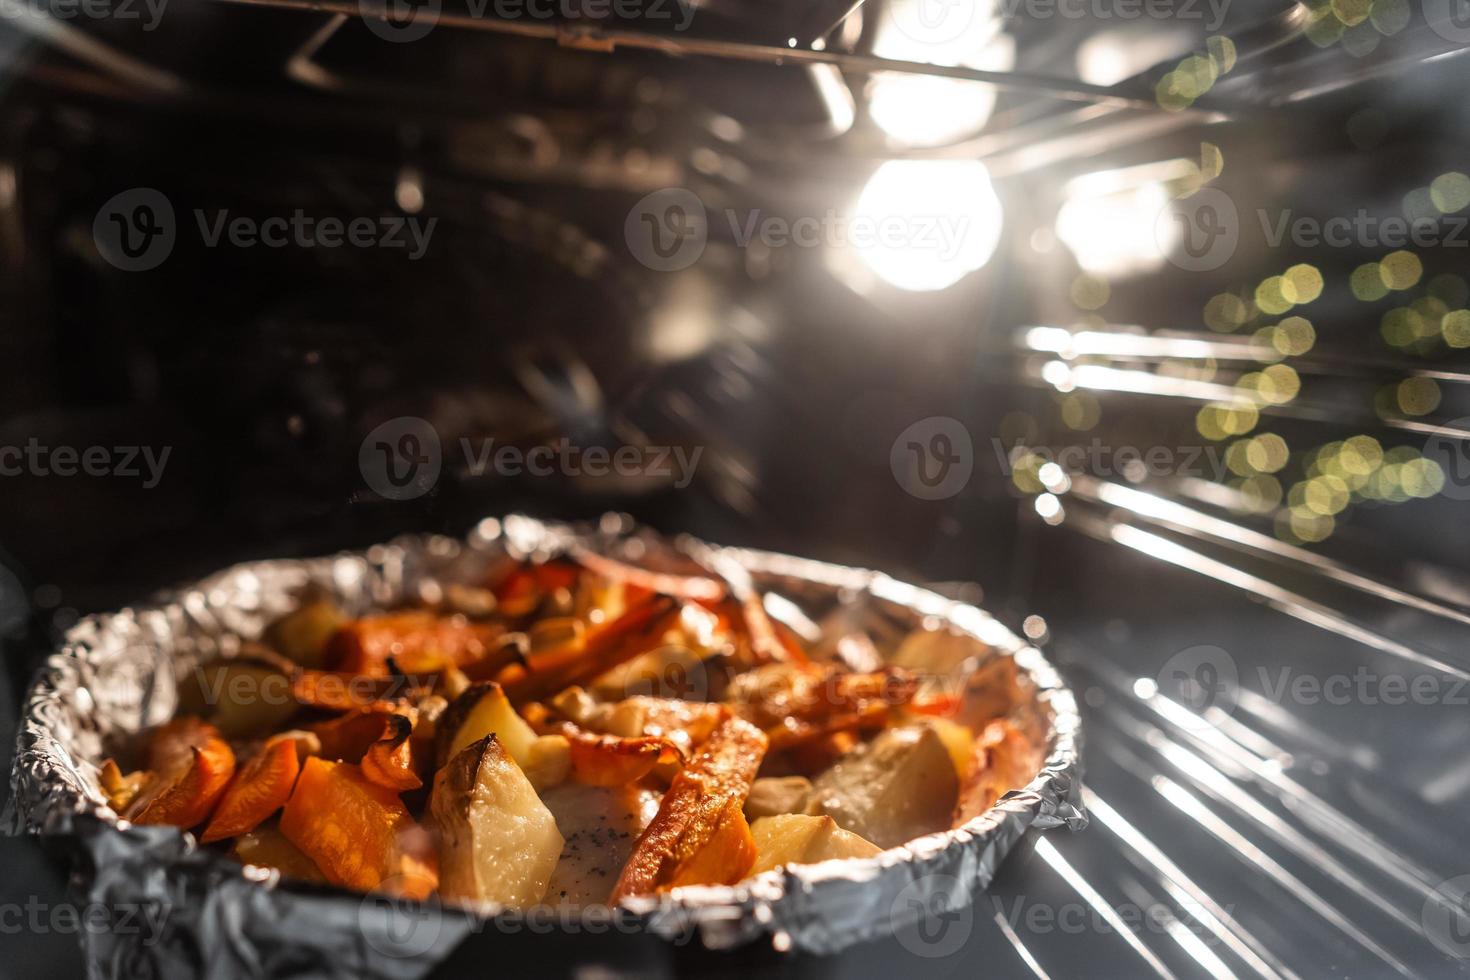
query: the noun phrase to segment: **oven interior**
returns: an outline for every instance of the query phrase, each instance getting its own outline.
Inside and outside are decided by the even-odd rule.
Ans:
[[[1462,0],[1190,5],[955,3],[965,29],[936,39],[923,3],[721,0],[613,16],[567,2],[549,19],[444,3],[426,36],[408,37],[422,11],[289,0],[181,3],[148,18],[71,17],[8,1],[0,29],[1,445],[169,447],[161,479],[65,477],[33,469],[0,478],[0,611],[11,711],[38,659],[75,618],[244,558],[322,553],[414,530],[461,531],[483,515],[519,511],[565,519],[622,510],[657,528],[885,570],[977,598],[1058,661],[1085,707],[1089,831],[1028,838],[973,909],[951,913],[966,942],[931,958],[885,943],[831,961],[745,950],[729,959],[590,941],[548,954],[617,971],[808,972],[1147,976],[1460,975],[1470,951],[1464,835],[1470,587],[1464,564],[1469,321],[1462,211],[1470,203]],[[205,234],[221,214],[257,220],[295,213],[436,221],[424,249],[224,246]],[[503,473],[474,464],[485,444],[700,450],[693,474]],[[429,493],[389,500],[365,484],[360,451],[369,432],[401,417],[423,418],[439,436],[444,469]],[[119,268],[100,252],[95,224],[115,195],[141,187],[163,194],[178,225],[168,261],[140,273]],[[707,242],[693,264],[667,271],[634,244],[641,206],[676,187],[704,206]],[[911,236],[955,218],[970,250],[939,259],[922,242],[864,249],[843,219],[865,209],[906,216]],[[17,953],[40,972],[76,955],[63,935]],[[959,487],[914,483],[907,464],[964,467]],[[1383,244],[1391,218],[1425,229],[1424,242]],[[1365,214],[1335,241],[1299,231]],[[17,848],[15,860],[56,884],[56,866]],[[495,954],[482,936],[444,974]],[[805,218],[816,244],[780,238]],[[1231,221],[1187,202],[1228,201]]]

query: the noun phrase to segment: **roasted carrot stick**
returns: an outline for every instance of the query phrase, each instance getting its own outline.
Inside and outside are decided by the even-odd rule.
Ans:
[[[630,610],[613,622],[589,634],[583,646],[549,651],[532,659],[527,670],[520,676],[505,679],[504,685],[507,695],[514,704],[543,699],[570,685],[583,685],[610,669],[648,649],[654,639],[665,629],[670,617],[677,616],[677,601],[670,597],[660,596]]]
[[[743,804],[767,747],[766,735],[749,723],[734,717],[718,727],[691,761],[676,775],[655,816],[637,842],[613,892],[612,903],[626,896],[650,893],[679,884],[732,884],[746,875],[754,861],[754,847],[727,846],[740,840],[739,826],[724,827],[730,807]]]
[[[239,835],[252,830],[282,807],[289,799],[300,769],[296,742],[290,738],[271,742],[239,771],[222,798],[208,826],[200,838],[201,842],[207,843]]]

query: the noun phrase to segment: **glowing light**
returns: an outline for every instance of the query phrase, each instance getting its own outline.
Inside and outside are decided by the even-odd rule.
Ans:
[[[1147,33],[1117,29],[1100,31],[1092,35],[1077,48],[1076,59],[1077,75],[1089,84],[1110,86],[1180,54],[1192,45],[1191,34],[1185,30],[1156,31]]]
[[[1054,495],[1050,493],[1043,493],[1036,498],[1035,503],[1036,511],[1046,523],[1053,525],[1061,523],[1065,516],[1060,500]]]
[[[1439,404],[1441,397],[1439,387],[1432,379],[1420,377],[1406,379],[1399,384],[1397,390],[1397,399],[1399,407],[1405,414],[1413,416],[1422,416],[1434,410]]]
[[[1390,254],[1379,262],[1379,274],[1384,285],[1392,290],[1402,290],[1410,288],[1418,283],[1422,275],[1422,264],[1418,257],[1411,252],[1401,250]]]
[[[1009,71],[1015,66],[1015,39],[999,32],[1000,22],[992,5],[982,0],[972,0],[939,11],[939,24],[933,24],[932,0],[901,0],[887,6],[887,15],[879,21],[872,52],[879,57],[996,71]],[[951,142],[982,130],[996,103],[996,90],[990,84],[896,72],[875,72],[868,87],[869,113],[880,128],[896,140],[911,145],[928,146]]]
[[[1321,273],[1314,267],[1308,264],[1299,264],[1287,270],[1283,277],[1282,293],[1284,297],[1294,304],[1304,304],[1316,300],[1321,294],[1324,284]]]
[[[944,289],[987,264],[999,242],[1003,210],[984,166],[977,161],[899,160],[883,163],[868,181],[856,205],[855,212],[877,226],[881,233],[853,242],[865,263],[883,280],[904,290],[927,291]]]
[[[1261,311],[1271,315],[1278,315],[1286,313],[1292,307],[1293,301],[1285,295],[1285,280],[1280,276],[1271,276],[1264,280],[1256,289],[1254,295],[1256,305]]]
[[[1070,289],[1070,296],[1074,304],[1084,310],[1095,310],[1104,305],[1110,297],[1111,289],[1105,279],[1083,273],[1075,278]]]
[[[1169,181],[1197,180],[1200,168],[1191,160],[1175,159],[1118,170],[1097,172],[1073,179],[1064,187],[1064,201],[1055,223],[1056,236],[1068,246],[1083,269],[1094,274],[1110,276],[1130,276],[1160,268],[1177,244],[1182,230],[1173,222],[1158,224],[1157,218],[1170,201]]]
[[[1456,212],[1470,205],[1470,176],[1457,172],[1451,172],[1439,176],[1432,182],[1429,190],[1433,205],[1441,212],[1446,214]]]
[[[1204,307],[1204,321],[1209,328],[1218,332],[1226,333],[1234,331],[1251,319],[1253,313],[1247,302],[1234,294],[1222,293],[1211,297]]]
[[[1380,274],[1378,262],[1371,262],[1358,266],[1350,276],[1350,288],[1356,298],[1362,301],[1369,302],[1383,298],[1389,291]]]
[[[1295,316],[1284,319],[1273,329],[1270,342],[1275,349],[1284,355],[1295,356],[1307,353],[1314,345],[1316,337],[1312,324],[1304,318]]]
[[[1441,329],[1445,340],[1448,345],[1455,348],[1461,348],[1470,347],[1470,310],[1464,309],[1458,309],[1445,314],[1441,323]]]

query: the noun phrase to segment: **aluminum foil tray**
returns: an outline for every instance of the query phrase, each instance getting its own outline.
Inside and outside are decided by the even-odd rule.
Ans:
[[[86,953],[95,976],[422,976],[486,921],[462,909],[393,901],[259,874],[198,846],[192,835],[169,828],[120,825],[97,784],[97,768],[114,742],[172,716],[178,678],[208,656],[231,653],[241,638],[255,638],[308,587],[326,588],[351,615],[434,594],[442,583],[469,580],[505,554],[542,561],[577,546],[627,557],[667,543],[614,514],[589,527],[551,524],[520,516],[483,520],[465,539],[412,535],[356,553],[306,560],[267,560],[238,565],[134,607],[81,620],[47,661],[25,703],[12,778],[12,829],[60,838],[83,857],[76,878],[90,902],[113,908],[152,907],[162,932],[88,932]],[[885,613],[918,623],[945,624],[983,640],[997,656],[1013,657],[1046,748],[1044,765],[1033,780],[963,827],[914,840],[876,856],[772,871],[730,887],[690,887],[600,910],[609,927],[722,950],[764,937],[777,948],[825,953],[922,925],[924,917],[967,905],[988,885],[1009,849],[1028,828],[1082,828],[1078,710],[1072,694],[1042,655],[981,610],[876,573],[764,552],[722,548],[706,551],[743,568],[760,590],[800,602],[805,598],[880,604]],[[550,931],[567,910],[551,909]]]

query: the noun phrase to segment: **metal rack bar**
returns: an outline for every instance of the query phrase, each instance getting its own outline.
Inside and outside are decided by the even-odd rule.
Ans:
[[[864,54],[688,37],[675,38],[624,30],[611,30],[477,17],[464,14],[442,13],[435,15],[435,22],[447,26],[556,42],[564,46],[607,52],[619,47],[660,52],[676,56],[695,56],[774,64],[830,64],[844,70],[865,73],[885,71],[988,83],[1003,89],[1072,101],[1159,112],[1157,102],[1145,94],[1133,95],[1078,81],[1014,72],[1006,72],[896,60]],[[363,13],[358,4],[349,0],[219,0],[228,3],[284,9],[317,14],[334,14],[361,18]]]

